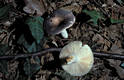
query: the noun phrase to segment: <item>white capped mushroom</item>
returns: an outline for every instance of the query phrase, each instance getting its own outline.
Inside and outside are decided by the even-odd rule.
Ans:
[[[44,25],[47,32],[49,34],[53,35],[61,33],[62,37],[67,38],[68,38],[68,34],[66,30],[66,29],[71,27],[74,23],[75,21],[75,17],[71,11],[68,11],[63,9],[59,9],[55,11],[45,20]]]
[[[59,58],[62,59],[66,58],[67,64],[63,64],[62,67],[64,70],[73,76],[81,76],[87,74],[89,72],[93,65],[94,59],[93,54],[91,48],[87,45],[83,45],[82,47],[82,42],[78,41],[74,41],[72,42],[67,45],[61,50]]]

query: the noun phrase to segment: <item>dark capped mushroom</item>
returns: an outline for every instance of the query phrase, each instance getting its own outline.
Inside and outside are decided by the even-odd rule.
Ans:
[[[35,16],[41,16],[45,13],[46,9],[45,11],[46,5],[44,4],[44,0],[39,0],[41,1],[37,0],[24,0],[26,6],[22,9],[27,13],[33,15],[35,14]]]
[[[71,11],[66,10],[62,9],[59,9],[55,11],[45,20],[44,25],[47,32],[49,34],[53,35],[61,33],[61,34],[64,38],[68,38],[68,34],[66,30],[66,29],[70,27],[74,24],[75,20],[75,17]]]

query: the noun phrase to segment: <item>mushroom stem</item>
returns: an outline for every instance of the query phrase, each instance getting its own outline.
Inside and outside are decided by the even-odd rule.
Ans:
[[[66,30],[67,29],[65,29],[61,31],[61,34],[63,38],[68,38],[68,34]]]
[[[72,63],[77,62],[77,58],[73,56],[70,56],[67,60],[67,64],[71,64]]]

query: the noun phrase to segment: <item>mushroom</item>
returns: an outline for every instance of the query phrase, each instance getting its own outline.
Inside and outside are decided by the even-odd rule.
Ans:
[[[73,76],[80,76],[84,75],[88,73],[92,67],[94,62],[94,58],[91,48],[87,45],[86,44],[82,46],[82,42],[78,41],[74,41],[70,43],[63,48],[60,53],[60,57],[59,55],[60,60],[67,59],[64,61],[68,62],[66,64],[62,64],[62,68],[67,72]]]
[[[35,14],[37,16],[42,16],[45,12],[46,5],[45,5],[43,0],[38,1],[40,0],[24,0],[26,6],[22,9],[27,13],[33,15]]]
[[[55,11],[45,20],[44,25],[47,33],[53,35],[61,33],[61,34],[64,38],[68,38],[68,34],[66,30],[66,29],[71,27],[74,23],[75,21],[75,17],[71,11],[66,10],[62,9],[59,9]]]

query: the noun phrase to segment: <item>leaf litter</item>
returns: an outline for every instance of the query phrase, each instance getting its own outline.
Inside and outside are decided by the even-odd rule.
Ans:
[[[124,26],[123,5],[124,5],[122,0],[108,0],[104,1],[96,0],[90,1],[92,0],[67,0],[69,1],[63,0],[57,1],[47,0],[48,1],[42,0],[37,0],[37,2],[33,0],[28,0],[30,1],[34,1],[34,3],[28,4],[25,5],[25,2],[21,1],[20,2],[24,5],[19,6],[19,1],[13,0],[9,2],[6,0],[6,2],[2,1],[0,1],[0,4],[2,4],[5,6],[0,7],[0,11],[4,13],[0,13],[0,22],[2,22],[3,18],[8,19],[9,18],[11,13],[9,13],[8,7],[5,5],[13,2],[18,6],[14,7],[16,14],[21,14],[22,16],[22,22],[28,26],[26,26],[19,24],[22,26],[17,25],[15,26],[14,27],[15,23],[10,25],[7,29],[9,32],[14,29],[16,30],[17,27],[23,28],[23,26],[24,26],[27,32],[29,31],[31,36],[29,40],[25,39],[29,36],[25,36],[24,31],[20,31],[20,36],[14,32],[7,38],[8,40],[7,42],[2,41],[0,44],[12,44],[8,46],[11,48],[8,50],[12,49],[11,54],[17,54],[17,52],[22,52],[27,54],[30,52],[34,52],[45,48],[62,47],[68,43],[75,40],[79,40],[83,42],[83,44],[88,44],[93,50],[100,51],[111,52],[115,52],[119,54],[123,54],[124,45],[123,40],[124,42]],[[124,76],[124,71],[123,66],[119,66],[124,63],[123,62],[123,61],[108,59],[103,59],[95,58],[95,60],[94,65],[92,69],[87,75],[79,77],[73,77],[69,75],[64,72],[63,71],[59,65],[58,56],[57,54],[51,54],[49,53],[39,58],[36,60],[31,60],[35,58],[30,58],[27,60],[20,60],[14,61],[14,60],[7,62],[6,67],[6,70],[2,69],[1,71],[0,69],[0,79],[2,78],[9,79],[13,80],[15,78],[18,80],[26,80],[28,79],[33,80],[34,78],[38,80],[64,80],[68,79],[73,80],[89,80],[117,80],[124,79],[123,74]],[[60,35],[52,36],[46,34],[43,28],[43,19],[45,19],[48,15],[49,14],[57,8],[61,8],[68,9],[72,11],[76,17],[76,22],[73,27],[69,28],[68,30],[69,34],[69,38],[67,39],[63,39]],[[39,2],[39,1],[44,2],[46,8],[42,8],[38,8],[36,9],[35,3]],[[27,6],[33,8],[33,9],[32,13],[23,11],[23,8]],[[90,15],[90,19],[89,19],[84,22],[77,18],[77,14],[78,15],[83,19],[87,19],[85,18]],[[3,34],[4,30],[0,29],[0,39],[2,39],[7,35]],[[106,6],[101,8],[100,6],[104,4],[106,4]],[[1,26],[5,26],[7,25],[0,24],[0,28]],[[15,36],[19,37],[16,42],[16,40]],[[1,49],[6,51],[7,48],[3,49],[1,47]],[[42,42],[43,44],[41,45],[37,45]],[[15,21],[17,20],[16,16],[15,18],[14,17]],[[87,16],[83,14],[83,10],[84,12]],[[9,39],[13,41],[10,43]],[[52,42],[53,40],[55,43],[54,45]],[[4,64],[1,64],[0,66],[4,66]],[[55,5],[49,5],[51,4],[49,3],[53,4]],[[9,74],[3,74],[5,73],[3,72],[7,73]],[[38,7],[42,7],[40,6],[38,5]],[[7,65],[8,63],[9,65],[8,67]],[[14,6],[16,5],[11,4]],[[42,18],[41,16],[43,13]],[[43,14],[45,12],[47,13]],[[33,65],[36,64],[35,66]]]

